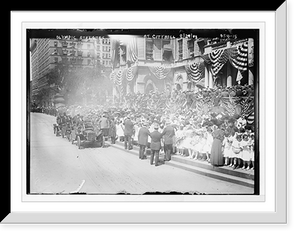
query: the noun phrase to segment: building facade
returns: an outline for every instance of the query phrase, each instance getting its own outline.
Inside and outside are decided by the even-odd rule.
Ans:
[[[135,37],[130,40],[121,48],[119,57],[113,59],[121,61],[112,63],[117,66],[112,71],[111,78],[115,83],[114,94],[120,98],[128,93],[148,93],[151,91],[172,91],[173,89],[188,90],[196,90],[199,86],[213,88],[216,86],[229,87],[238,84],[253,84],[253,72],[251,69],[254,63],[248,62],[253,55],[253,39],[243,39],[239,40],[235,39],[213,40],[202,38],[193,37],[177,38],[158,38]],[[124,60],[124,51],[126,57]]]

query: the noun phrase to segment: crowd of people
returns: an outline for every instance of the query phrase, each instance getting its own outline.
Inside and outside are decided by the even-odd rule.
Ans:
[[[220,97],[237,97],[237,92],[239,88],[242,93],[238,96],[248,97],[253,96],[253,91],[251,86],[236,88],[235,95],[230,95],[230,87],[222,90],[221,88],[201,90],[197,92],[183,92],[177,91],[169,95],[163,92],[154,92],[147,94],[140,93],[127,95],[126,100],[122,107],[115,107],[107,105],[82,106],[74,105],[66,107],[63,114],[58,117],[66,117],[66,122],[77,126],[87,121],[101,132],[98,137],[104,141],[107,138],[111,139],[111,143],[118,141],[124,144],[124,149],[132,149],[134,145],[139,146],[139,158],[144,160],[147,156],[147,149],[151,149],[150,163],[158,166],[159,156],[162,152],[165,161],[169,161],[174,154],[181,156],[185,156],[191,159],[205,160],[214,166],[229,166],[235,169],[239,168],[244,169],[254,169],[254,150],[255,142],[254,129],[253,125],[249,125],[246,118],[240,114],[236,114],[224,113],[224,109],[215,109],[219,107]],[[204,109],[203,111],[192,102],[199,99],[207,100],[206,104],[210,103],[210,107]],[[215,98],[219,98],[217,104]]]

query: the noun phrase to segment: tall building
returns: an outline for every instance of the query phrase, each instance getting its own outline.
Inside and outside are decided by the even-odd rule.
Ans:
[[[110,67],[111,63],[111,52],[110,40],[89,38],[85,39],[59,39],[39,38],[37,39],[31,39],[31,44],[30,48],[31,54],[31,69],[32,91],[32,98],[36,98],[36,96],[40,96],[39,99],[42,105],[47,105],[52,102],[50,98],[53,93],[51,89],[54,86],[49,84],[49,80],[48,73],[58,65],[66,66],[71,69],[84,68],[86,67],[91,68],[101,65],[105,67]],[[43,91],[47,91],[47,95],[42,98],[41,95]]]

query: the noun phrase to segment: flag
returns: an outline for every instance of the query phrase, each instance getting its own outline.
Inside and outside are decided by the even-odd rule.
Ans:
[[[112,55],[111,60],[113,67],[114,70],[115,68],[120,66],[120,41],[118,40],[112,39]]]
[[[240,84],[240,80],[241,81],[243,77],[239,69],[237,75],[236,80],[238,83],[239,84]]]

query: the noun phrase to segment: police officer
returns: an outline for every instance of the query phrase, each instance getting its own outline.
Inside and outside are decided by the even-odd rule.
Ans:
[[[133,149],[132,146],[132,136],[134,132],[134,125],[132,121],[131,120],[130,116],[129,116],[125,119],[124,124],[124,137],[125,141],[124,144],[124,148],[129,150]]]
[[[159,125],[160,124],[155,123],[154,126],[154,130],[151,134],[150,132],[151,141],[150,148],[151,150],[150,165],[153,165],[154,156],[155,158],[155,166],[158,166],[159,156],[159,152],[161,148],[161,143],[162,135],[159,131],[158,133]]]
[[[175,130],[173,126],[171,124],[170,120],[167,120],[166,122],[166,126],[163,131],[162,133],[164,142],[164,147],[165,159],[166,161],[170,161],[171,159],[171,154],[173,150],[173,144],[175,136]]]
[[[138,135],[138,143],[140,148],[139,149],[139,159],[147,159],[145,152],[146,151],[146,147],[148,143],[148,136],[150,136],[150,133],[147,127],[147,125],[146,121],[142,121],[142,126],[139,130]]]

